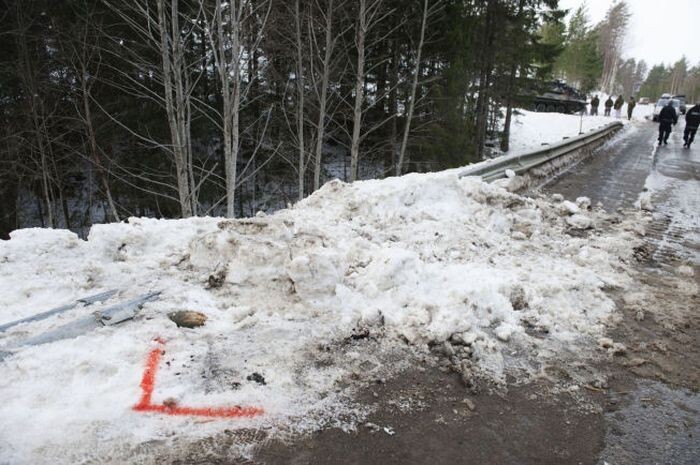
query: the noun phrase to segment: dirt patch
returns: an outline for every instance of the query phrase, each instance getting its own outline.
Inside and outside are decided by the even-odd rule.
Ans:
[[[564,463],[595,464],[604,444],[601,415],[581,409],[579,401],[568,395],[550,396],[546,383],[535,383],[520,387],[511,387],[505,392],[484,384],[478,391],[483,393],[475,396],[463,384],[458,375],[431,368],[412,370],[384,383],[379,383],[364,390],[357,400],[375,406],[375,412],[355,431],[348,433],[338,429],[328,429],[289,444],[277,441],[260,445],[255,461],[262,464],[416,464],[420,463],[501,464],[559,464]]]
[[[628,371],[637,376],[697,391],[700,386],[700,315],[697,310],[700,306],[700,298],[697,292],[697,286],[692,282],[694,278],[672,274],[669,270],[646,268],[639,273],[639,290],[635,293],[615,296],[616,303],[621,312],[622,317],[619,323],[610,333],[612,338],[625,344],[627,351],[619,357],[614,358],[614,362],[622,369]]]

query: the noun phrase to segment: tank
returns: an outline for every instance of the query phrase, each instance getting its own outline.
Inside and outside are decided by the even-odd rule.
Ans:
[[[575,113],[585,110],[587,105],[586,96],[576,89],[560,81],[553,81],[540,93],[533,98],[533,107],[534,111],[541,112]]]

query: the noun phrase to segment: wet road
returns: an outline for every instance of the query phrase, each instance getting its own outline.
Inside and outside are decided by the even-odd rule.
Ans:
[[[692,267],[695,273],[687,278],[697,282],[700,271],[700,145],[689,150],[682,147],[682,121],[675,129],[667,146],[656,145],[656,124],[638,121],[596,154],[546,186],[544,190],[549,193],[559,192],[567,198],[590,197],[594,205],[600,202],[607,211],[637,208],[640,197],[649,197],[653,210],[653,219],[647,228],[647,242],[650,246],[651,256],[645,268],[646,275],[661,283],[684,265]],[[616,396],[614,392],[608,397],[605,418],[605,446],[600,455],[599,465],[665,464],[694,465],[700,456],[700,396],[697,391],[699,387],[690,381],[690,390],[659,382],[634,378],[627,381],[632,385],[625,396]],[[690,335],[690,346],[682,346],[675,352],[680,361],[697,353],[697,304],[697,294],[680,332]],[[652,328],[645,340],[652,342],[663,339],[671,327],[661,324]],[[660,284],[659,294],[667,294],[661,300],[670,314],[679,306],[673,299],[673,290],[663,289]],[[642,323],[626,323],[628,333],[640,334]],[[672,346],[674,335],[664,340]],[[664,362],[672,366],[671,357]],[[695,370],[691,364],[687,369]]]
[[[548,184],[544,189],[548,193],[559,192],[567,198],[574,199],[579,196],[588,196],[595,206],[599,201],[606,210],[632,209],[642,193],[648,192],[654,209],[654,221],[648,229],[649,240],[654,246],[653,261],[660,266],[672,266],[679,261],[689,262],[695,266],[700,266],[700,144],[696,144],[692,149],[684,149],[682,137],[683,121],[677,125],[666,146],[657,146],[657,124],[645,121],[635,121],[624,132],[609,142],[594,155]]]

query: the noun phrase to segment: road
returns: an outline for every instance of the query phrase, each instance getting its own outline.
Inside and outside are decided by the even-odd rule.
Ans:
[[[544,190],[550,193],[558,192],[567,197],[588,196],[594,204],[600,202],[607,211],[634,208],[641,195],[649,196],[653,209],[653,219],[647,227],[647,258],[643,263],[639,286],[646,286],[654,295],[659,312],[647,321],[625,318],[614,334],[625,341],[645,363],[626,372],[621,369],[606,401],[604,418],[605,446],[600,456],[610,465],[641,464],[696,464],[700,453],[700,428],[699,363],[700,325],[698,311],[700,304],[697,293],[688,296],[678,292],[683,280],[694,280],[696,284],[700,275],[700,147],[696,146],[689,150],[682,148],[682,122],[673,132],[667,145],[657,146],[656,135],[657,124],[637,122],[626,134],[592,157],[549,184]],[[678,271],[682,265],[690,266],[694,272],[691,276],[679,276]],[[627,317],[635,310],[624,308],[624,296],[620,303]],[[616,387],[627,395],[622,396],[614,394]],[[648,350],[655,345],[663,350]]]
[[[609,211],[632,211],[641,197],[648,196],[654,209],[648,223],[645,248],[640,250],[639,291],[644,296],[643,309],[624,295],[612,295],[624,317],[611,335],[626,345],[629,352],[597,367],[607,375],[608,385],[600,389],[583,390],[577,397],[568,392],[551,394],[546,379],[523,386],[510,385],[506,392],[482,384],[465,388],[458,375],[436,366],[427,366],[417,359],[416,368],[388,381],[378,380],[358,394],[357,401],[373,407],[369,424],[349,433],[332,427],[288,442],[263,441],[250,460],[232,462],[217,460],[202,462],[197,447],[181,463],[330,464],[538,464],[636,465],[655,464],[691,465],[700,457],[700,323],[697,313],[700,303],[697,293],[683,293],[689,281],[700,277],[700,143],[691,150],[682,150],[681,127],[675,129],[668,146],[656,147],[656,124],[636,121],[592,156],[542,188],[547,193],[560,193],[570,199],[585,195]],[[424,407],[416,409],[401,409],[396,399],[414,400]]]
[[[639,196],[646,190],[651,196],[654,207],[654,222],[649,230],[650,239],[655,247],[654,261],[660,265],[672,265],[676,259],[683,258],[689,260],[697,266],[700,254],[700,143],[689,150],[682,148],[683,143],[681,122],[671,135],[668,145],[657,146],[657,125],[649,122],[636,121],[624,136],[614,140],[594,156],[573,168],[546,186],[545,191],[550,193],[557,192],[568,198],[583,196],[591,198],[593,205],[600,202],[607,211],[634,208]]]

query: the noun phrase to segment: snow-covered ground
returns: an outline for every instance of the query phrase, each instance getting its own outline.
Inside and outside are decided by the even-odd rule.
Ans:
[[[546,359],[583,353],[595,346],[606,325],[617,318],[614,304],[604,290],[631,286],[627,266],[639,237],[631,225],[619,224],[581,199],[577,204],[554,199],[528,199],[473,178],[459,178],[454,170],[349,184],[334,181],[289,209],[248,219],[195,218],[182,220],[129,219],[128,223],[93,226],[86,242],[64,230],[28,229],[13,232],[10,240],[0,244],[0,325],[114,287],[122,291],[108,302],[74,310],[36,323],[18,325],[0,334],[0,349],[13,352],[0,362],[0,463],[34,464],[146,462],[166,450],[175,439],[180,443],[239,428],[264,429],[270,436],[280,431],[311,430],[329,424],[350,426],[365,413],[350,401],[353,371],[381,362],[374,353],[338,349],[343,342],[369,333],[387,347],[399,345],[426,352],[437,344],[463,358],[465,375],[482,374],[499,383],[508,372],[521,381],[537,374]],[[16,348],[25,339],[65,324],[114,302],[155,290],[163,291],[159,300],[148,303],[134,320],[88,332],[83,336],[42,345]],[[143,393],[141,383],[148,356],[163,350],[151,403],[166,406],[160,412],[134,411]],[[253,418],[211,418],[194,415],[168,415],[179,405],[195,408],[243,406],[264,411]],[[195,329],[177,328],[166,315],[179,309],[206,313],[206,325]]]
[[[546,144],[551,144],[578,135],[580,131],[585,132],[595,129],[618,119],[614,117],[583,115],[585,116],[554,113],[541,113],[518,109],[512,122],[511,131],[510,153],[517,151],[535,150]],[[654,105],[637,105],[633,112],[632,120],[643,120],[653,113]],[[624,123],[628,124],[627,113],[627,103],[622,108],[623,117],[618,120]],[[598,113],[603,114],[603,103],[601,102]],[[590,104],[588,110],[590,113]]]

